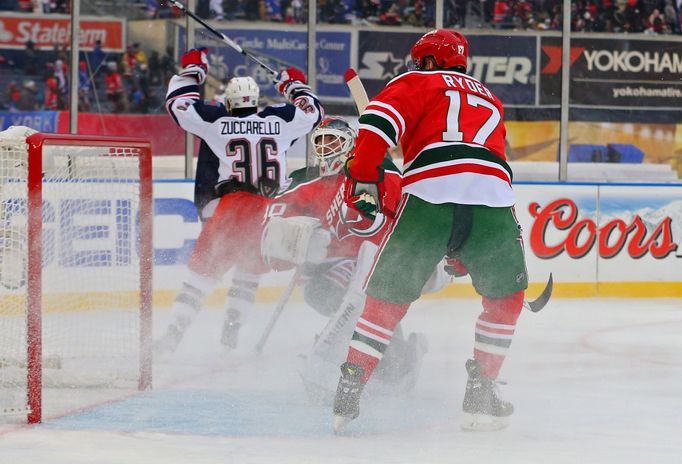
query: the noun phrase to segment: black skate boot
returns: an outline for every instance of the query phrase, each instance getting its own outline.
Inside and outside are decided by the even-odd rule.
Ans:
[[[230,309],[225,320],[222,331],[221,342],[227,349],[236,349],[238,340],[238,333],[241,326],[240,319],[240,314],[238,310]]]
[[[463,404],[464,417],[461,426],[463,430],[480,431],[489,431],[502,429],[508,426],[508,418],[513,412],[513,405],[509,402],[499,399],[497,381],[481,375],[481,366],[476,360],[468,359],[465,366],[468,374],[468,379]]]
[[[335,433],[342,432],[345,427],[349,422],[358,417],[360,398],[365,384],[360,380],[364,374],[364,369],[357,365],[346,362],[340,366],[341,375],[334,400],[333,410],[335,417],[334,429]]]

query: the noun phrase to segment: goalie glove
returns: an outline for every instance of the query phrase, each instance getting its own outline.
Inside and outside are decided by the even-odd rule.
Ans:
[[[311,91],[311,87],[307,85],[307,80],[305,74],[300,70],[293,67],[289,67],[276,75],[273,81],[273,83],[277,90],[291,102],[293,95],[301,91]]]
[[[304,216],[297,216],[285,218],[275,216],[270,218],[264,229],[261,242],[261,254],[265,263],[271,266],[279,260],[299,265],[306,263],[317,264],[323,262],[327,255],[327,250],[331,242],[331,233],[322,227],[320,221],[316,218]]]
[[[448,274],[455,277],[462,277],[468,275],[468,270],[460,260],[456,258],[446,257],[445,260],[444,271]]]
[[[354,157],[350,157],[346,162],[344,166],[344,171],[346,175],[346,179],[344,185],[344,200],[346,204],[371,219],[375,218],[377,213],[383,213],[383,201],[385,194],[385,187],[383,182],[384,176],[384,170],[381,166],[377,168],[377,179],[365,181],[354,178],[351,172],[351,164]]]
[[[179,73],[180,76],[187,77],[194,77],[199,85],[204,84],[209,69],[209,65],[207,57],[208,52],[208,48],[201,48],[199,49],[192,49],[186,52],[181,58],[181,64],[182,68]]]

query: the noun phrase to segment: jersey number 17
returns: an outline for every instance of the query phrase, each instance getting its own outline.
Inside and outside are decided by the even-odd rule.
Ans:
[[[471,138],[471,134],[465,134],[460,129],[460,117],[462,102],[462,92],[455,90],[449,90],[444,93],[449,99],[449,106],[446,118],[446,130],[442,134],[443,141],[454,142],[470,141],[485,146],[488,139],[500,122],[501,116],[500,112],[494,104],[476,95],[464,93],[464,99],[467,105],[474,108],[484,107],[488,109],[492,112]]]

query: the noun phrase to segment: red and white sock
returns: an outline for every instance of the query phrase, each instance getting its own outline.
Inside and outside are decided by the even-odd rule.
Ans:
[[[482,375],[489,378],[496,379],[498,375],[512,341],[516,326],[516,322],[523,306],[524,291],[520,291],[511,295],[501,298],[490,298],[484,297],[482,302],[484,309],[477,321],[475,331],[474,359],[478,361],[482,368]]]
[[[367,295],[364,310],[357,323],[351,341],[347,358],[348,362],[361,366],[364,370],[364,375],[361,381],[366,382],[381,359],[393,336],[393,331],[407,311],[409,304],[397,304],[386,302]]]

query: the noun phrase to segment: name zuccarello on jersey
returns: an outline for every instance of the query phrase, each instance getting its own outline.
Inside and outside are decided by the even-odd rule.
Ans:
[[[233,120],[229,121],[221,121],[221,134],[226,135],[240,134],[263,135],[280,135],[280,122],[276,121]]]

